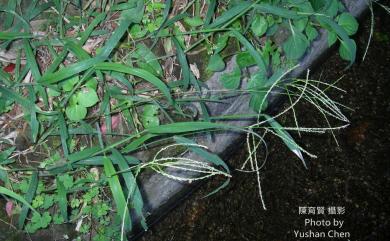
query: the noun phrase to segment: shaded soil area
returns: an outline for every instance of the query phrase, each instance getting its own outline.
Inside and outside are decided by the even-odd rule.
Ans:
[[[333,98],[353,109],[344,111],[352,123],[348,128],[334,133],[339,145],[338,147],[332,134],[321,135],[311,134],[293,135],[296,141],[319,158],[313,159],[306,157],[309,169],[304,169],[300,161],[276,138],[267,138],[271,153],[267,163],[261,174],[262,187],[268,211],[263,210],[258,194],[255,174],[235,172],[229,186],[215,195],[208,198],[202,198],[219,185],[221,180],[213,180],[204,185],[188,200],[181,204],[158,224],[152,227],[140,240],[147,241],[176,240],[180,241],[193,240],[261,240],[265,241],[280,240],[296,240],[294,230],[328,231],[333,229],[350,233],[350,237],[338,240],[390,240],[390,209],[388,200],[390,192],[390,167],[389,163],[390,151],[390,67],[390,18],[383,10],[376,8],[375,33],[366,60],[357,64],[344,72],[345,65],[336,54],[317,70],[313,78],[329,81],[334,81],[345,75],[337,85],[348,92],[344,94],[329,92]],[[308,104],[300,104],[295,110],[299,119],[299,126],[322,126],[326,125],[320,115]],[[345,207],[345,214],[335,215],[303,215],[298,213],[299,207]],[[341,229],[329,227],[305,227],[305,218],[316,220],[342,220],[345,224]],[[366,46],[369,32],[369,24],[365,25],[356,38],[361,60]],[[243,144],[229,162],[234,167],[239,167],[248,155]],[[287,126],[295,126],[292,116],[282,121]],[[316,240],[313,237],[299,240]],[[330,238],[323,238],[317,240],[332,240]]]

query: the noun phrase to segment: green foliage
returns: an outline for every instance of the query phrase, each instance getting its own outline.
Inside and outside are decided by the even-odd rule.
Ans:
[[[132,229],[131,215],[138,217],[143,228],[147,230],[143,198],[136,181],[144,163],[149,164],[154,160],[138,160],[132,156],[138,148],[147,148],[152,141],[165,141],[173,135],[188,135],[199,132],[219,130],[245,131],[256,136],[251,130],[214,122],[213,118],[222,118],[209,115],[206,104],[210,101],[219,101],[240,91],[250,94],[249,106],[261,117],[268,105],[267,93],[271,92],[274,84],[284,86],[281,78],[286,71],[299,62],[322,29],[327,30],[329,47],[339,41],[341,58],[354,63],[356,56],[356,43],[350,37],[358,30],[358,22],[345,9],[339,0],[208,1],[206,11],[198,1],[190,1],[184,6],[176,6],[178,1],[101,1],[99,8],[93,4],[80,8],[80,16],[72,16],[66,13],[68,1],[55,1],[43,4],[33,0],[27,9],[22,9],[21,1],[11,1],[1,9],[6,17],[1,27],[7,32],[0,32],[1,49],[17,47],[15,70],[8,72],[0,67],[0,114],[13,115],[20,107],[31,132],[32,145],[47,151],[47,156],[36,165],[28,165],[25,171],[16,171],[15,147],[8,147],[0,152],[0,178],[6,185],[0,188],[0,194],[16,200],[19,226],[31,234],[52,224],[76,223],[83,217],[83,223],[79,228],[80,235],[95,232],[94,240],[120,240],[122,221],[127,232]],[[173,140],[203,158],[228,176],[230,172],[226,164],[216,155],[200,148],[192,141],[182,136],[175,136]],[[229,73],[222,73],[219,80],[224,89],[221,95],[203,96],[205,78],[210,73],[223,71],[234,52],[237,64]],[[280,124],[265,115],[269,130],[279,136],[292,152],[303,160],[300,148]],[[48,11],[54,16],[44,25],[45,36],[35,35],[30,27],[31,21],[45,17]],[[187,114],[182,108],[193,101],[199,103],[201,113]],[[256,67],[258,72],[248,77],[248,67]],[[152,169],[163,174],[164,169],[150,165]],[[176,81],[167,80],[170,74],[178,77]],[[228,178],[215,192],[228,185]],[[49,59],[40,62],[43,52]],[[122,134],[123,125],[128,133]],[[245,90],[239,90],[240,86],[247,86]]]
[[[306,36],[299,31],[295,28],[291,28],[292,32],[291,35],[283,45],[283,49],[285,54],[288,59],[293,60],[297,60],[301,58],[304,54],[309,46],[309,42]]]
[[[227,89],[236,89],[239,87],[241,80],[241,72],[240,68],[236,67],[231,73],[225,73],[222,75],[220,80],[223,86]]]
[[[157,126],[158,126],[160,122],[159,120],[158,113],[159,107],[155,105],[145,105],[144,107],[142,119],[143,126],[146,128]]]
[[[342,13],[338,18],[338,23],[342,28],[343,26],[344,30],[349,34],[347,35],[352,35],[356,33],[358,29],[358,25],[359,26],[357,21],[351,14],[347,13]]]
[[[225,63],[222,58],[219,54],[215,54],[211,56],[209,60],[209,65],[208,63],[207,69],[210,71],[216,72],[221,71],[225,68]]]

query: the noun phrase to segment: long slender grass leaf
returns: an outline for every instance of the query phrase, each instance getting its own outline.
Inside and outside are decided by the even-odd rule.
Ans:
[[[10,197],[19,202],[23,204],[34,212],[37,213],[38,213],[30,204],[25,198],[14,192],[4,187],[0,186],[0,194],[2,194]]]
[[[33,172],[31,176],[29,187],[27,192],[25,195],[24,199],[25,201],[23,202],[24,204],[21,211],[19,215],[18,221],[18,225],[21,230],[23,227],[28,214],[29,209],[33,209],[30,205],[35,195],[37,189],[38,183],[38,174],[37,172]]]
[[[146,231],[147,229],[146,220],[143,214],[143,209],[144,203],[139,189],[135,178],[131,171],[126,171],[130,168],[125,158],[121,155],[119,151],[113,148],[112,153],[112,159],[117,161],[117,163],[126,185],[129,198],[131,206],[135,209],[135,211],[136,215],[140,218],[141,222],[141,224]]]
[[[103,161],[104,163],[104,170],[105,174],[107,177],[113,198],[115,202],[118,215],[121,217],[124,222],[125,231],[130,231],[132,228],[132,224],[131,222],[129,209],[128,209],[126,204],[127,202],[117,175],[116,176],[116,171],[110,159],[106,157],[105,157]]]
[[[61,214],[64,220],[67,221],[68,219],[68,213],[67,208],[68,210],[67,203],[68,203],[67,198],[67,192],[64,185],[62,181],[57,177],[56,179],[57,189],[57,198],[60,211]]]
[[[302,162],[305,168],[307,168],[307,166],[305,162],[301,151],[298,144],[296,143],[289,133],[285,130],[283,128],[278,122],[271,117],[267,115],[264,115],[266,119],[269,124],[277,134],[281,137],[283,141],[286,145]]]

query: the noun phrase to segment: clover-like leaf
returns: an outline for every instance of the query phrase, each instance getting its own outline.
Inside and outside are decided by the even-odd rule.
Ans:
[[[268,22],[266,18],[264,16],[260,15],[256,15],[251,25],[251,29],[253,33],[257,36],[261,36],[266,33],[266,32],[268,28]]]
[[[208,63],[207,69],[210,71],[216,72],[221,71],[225,68],[225,63],[222,58],[219,54],[215,54],[211,56],[209,60],[209,65]]]
[[[77,95],[77,101],[80,106],[85,107],[91,107],[95,105],[99,100],[99,98],[95,90],[91,88],[84,88],[78,92]]]
[[[225,73],[221,76],[220,80],[223,86],[227,89],[237,89],[240,85],[241,76],[241,72],[239,67],[237,67],[230,73]]]
[[[340,14],[338,21],[338,24],[344,28],[344,30],[349,34],[347,35],[352,35],[356,33],[359,25],[356,19],[349,13],[345,13],[347,12]]]
[[[154,127],[154,126],[158,126],[160,122],[159,123],[158,112],[159,108],[157,105],[153,105],[149,104],[151,105],[145,105],[143,112],[142,119],[142,123],[145,128]]]
[[[84,107],[78,104],[74,104],[67,107],[65,111],[66,115],[69,119],[69,120],[74,121],[76,122],[81,120],[85,118],[87,114],[87,108]]]
[[[63,90],[67,92],[71,91],[77,82],[79,82],[79,76],[76,76],[69,78],[63,82],[62,86]]]
[[[303,34],[297,30],[293,27],[292,30],[292,35],[287,39],[283,45],[283,49],[285,54],[288,59],[293,60],[297,60],[303,56],[309,46],[309,42],[304,34]]]
[[[306,33],[306,35],[309,41],[312,41],[317,38],[318,34],[318,31],[313,26],[309,24],[309,26],[308,24],[305,31]]]
[[[356,42],[353,40],[352,39],[352,44],[349,48],[348,44],[347,46],[344,41],[341,41],[341,43],[339,49],[339,53],[341,58],[348,61],[351,61],[355,52],[356,52],[356,47],[357,49]]]
[[[66,189],[71,189],[69,188],[73,187],[73,176],[71,176],[68,174],[63,174],[58,177],[59,179],[63,184]]]

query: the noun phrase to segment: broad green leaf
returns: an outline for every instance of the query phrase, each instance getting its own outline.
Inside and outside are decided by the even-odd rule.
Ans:
[[[266,68],[265,63],[262,57],[259,53],[249,41],[240,33],[238,31],[232,30],[230,33],[242,44],[254,59],[259,68],[259,69],[265,73],[266,72]]]
[[[8,159],[8,158],[13,152],[16,148],[17,147],[11,147],[1,152],[0,153],[0,164]]]
[[[77,122],[85,118],[87,114],[87,108],[84,107],[78,104],[74,104],[76,105],[71,105],[67,107],[65,111],[66,115],[69,119],[69,120]]]
[[[355,61],[356,57],[356,44],[349,38],[348,34],[344,29],[331,19],[327,17],[318,15],[320,16],[316,16],[317,19],[321,25],[329,30],[334,31],[341,39],[344,43],[345,48],[347,49],[350,54],[350,63],[348,67],[352,65]]]
[[[339,9],[338,2],[337,0],[328,0],[327,7],[327,9],[325,9],[325,14],[329,17],[335,17],[337,14]]]
[[[141,25],[137,24],[134,24],[130,29],[129,34],[130,32],[130,34],[133,39],[143,38],[147,33],[148,32],[146,28],[142,28]]]
[[[209,60],[209,65],[208,63],[207,69],[210,71],[216,72],[221,71],[225,68],[225,63],[222,58],[219,54],[215,54],[211,56]]]
[[[251,77],[248,83],[247,89],[250,90],[260,90],[266,86],[267,80],[267,79],[264,73],[258,72],[251,76]]]
[[[331,31],[327,31],[327,36],[328,46],[330,47],[334,44],[336,43],[337,39],[337,34],[335,32]]]
[[[256,62],[254,58],[248,53],[250,52],[244,51],[246,52],[241,52],[237,54],[236,59],[236,61],[239,67],[242,68],[250,67],[251,66],[256,65]]]
[[[347,35],[352,35],[356,33],[359,25],[356,19],[349,13],[347,13],[345,12],[340,15],[338,19],[338,24],[344,28],[344,30],[349,34]]]
[[[263,15],[256,15],[251,25],[251,29],[253,33],[257,36],[261,36],[266,33],[266,32],[268,28],[268,23],[266,19]]]
[[[296,29],[301,32],[303,32],[305,29],[308,23],[308,20],[310,20],[306,17],[304,18],[293,20],[293,24],[295,28]]]
[[[158,117],[158,113],[159,107],[156,105],[149,104],[144,106],[142,117],[142,123],[145,128],[154,127],[154,126],[158,126],[160,122]]]
[[[229,37],[229,35],[225,33],[220,35],[219,35],[216,41],[215,46],[213,46],[214,52],[216,54],[220,53],[227,45]]]
[[[308,24],[305,31],[307,37],[310,42],[317,38],[318,36],[319,35],[317,30],[312,25]]]
[[[305,53],[307,49],[309,46],[309,42],[304,34],[303,34],[297,30],[293,27],[292,28],[292,32],[291,36],[287,39],[283,45],[283,50],[287,58],[291,60],[297,60],[301,58]]]
[[[62,89],[67,92],[71,91],[75,85],[79,82],[80,78],[77,74],[76,76],[71,77],[63,82],[62,85]]]
[[[78,92],[77,93],[76,95],[78,104],[83,107],[91,107],[95,105],[99,100],[99,98],[95,90],[90,88],[84,88]]]
[[[241,78],[241,71],[239,67],[237,67],[230,73],[225,73],[221,76],[220,81],[225,89],[236,89],[240,86]]]
[[[344,41],[341,41],[341,43],[339,49],[339,53],[341,58],[350,62],[353,57],[355,51],[356,53],[356,47],[357,49],[356,43],[353,39],[352,42],[352,49],[347,46]]]

